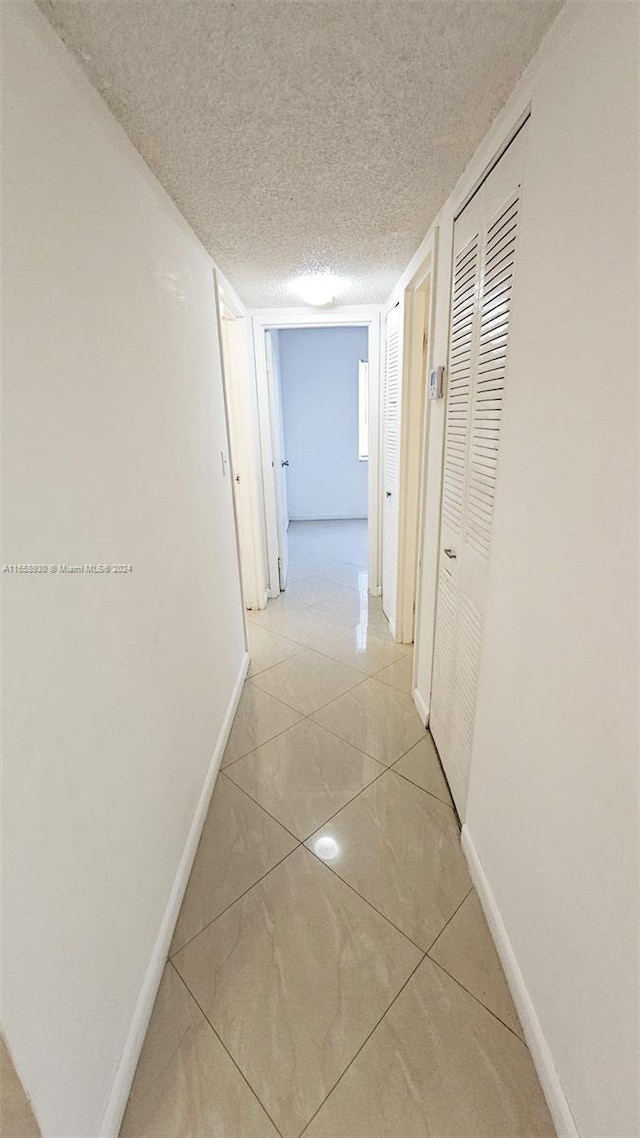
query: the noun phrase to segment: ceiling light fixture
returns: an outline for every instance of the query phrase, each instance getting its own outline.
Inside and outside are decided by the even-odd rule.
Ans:
[[[349,283],[346,279],[330,273],[320,273],[299,276],[290,282],[290,289],[309,305],[318,306],[325,306],[330,304],[334,301],[336,296],[345,290]]]

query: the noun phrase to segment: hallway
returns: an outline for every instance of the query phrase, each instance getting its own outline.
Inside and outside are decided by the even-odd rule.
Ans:
[[[292,523],[290,535],[291,582],[286,595],[249,617],[251,670],[226,750],[122,1128],[121,1138],[214,1138],[276,1138],[387,1138],[552,1136],[553,1130],[519,1023],[461,854],[457,822],[433,746],[412,705],[410,649],[392,643],[378,600],[367,595],[366,522]]]

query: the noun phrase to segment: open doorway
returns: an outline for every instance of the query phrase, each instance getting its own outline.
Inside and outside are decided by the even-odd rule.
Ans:
[[[361,326],[316,327],[271,329],[266,330],[266,351],[270,396],[270,410],[278,537],[278,577],[281,592],[290,582],[346,564],[366,575],[368,566],[369,460],[368,433],[368,328]]]

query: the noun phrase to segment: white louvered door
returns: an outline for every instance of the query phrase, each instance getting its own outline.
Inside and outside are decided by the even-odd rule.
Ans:
[[[455,223],[452,292],[438,590],[430,727],[441,757],[460,816],[464,819],[475,722],[476,697],[482,644],[484,609],[491,545],[491,532],[496,490],[519,213],[527,130],[525,126]]]
[[[387,315],[385,331],[385,358],[383,400],[383,475],[382,528],[382,607],[393,628],[396,617],[398,553],[398,516],[400,421],[400,309],[398,305]]]

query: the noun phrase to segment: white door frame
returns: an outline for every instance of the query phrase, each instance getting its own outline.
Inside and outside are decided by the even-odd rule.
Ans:
[[[367,327],[368,333],[369,381],[370,386],[369,417],[369,498],[368,503],[369,591],[377,596],[381,592],[380,569],[380,511],[381,495],[380,472],[380,340],[381,306],[370,305],[349,307],[338,306],[323,310],[308,308],[290,308],[253,310],[251,314],[259,412],[264,504],[267,531],[268,591],[270,597],[277,597],[280,591],[278,566],[279,550],[277,495],[275,481],[271,426],[272,419],[267,362],[266,331],[276,329],[357,326]]]
[[[247,313],[231,287],[220,274],[215,273],[220,324],[225,402],[229,430],[231,471],[234,478],[239,474],[245,482],[243,495],[233,493],[245,608],[263,609],[267,602],[267,574],[266,537],[260,457],[260,438],[251,324]],[[223,316],[227,329],[222,330]]]
[[[270,415],[272,467],[275,486],[275,493],[278,533],[278,570],[280,591],[285,590],[288,571],[288,550],[286,534],[289,524],[286,475],[284,469],[285,456],[284,449],[284,433],[279,342],[274,340],[274,329],[267,329],[265,335],[265,344],[267,367],[268,402]]]
[[[425,458],[428,405],[426,386],[432,355],[432,328],[434,312],[434,270],[437,240],[437,231],[431,246],[417,272],[404,293],[404,321],[403,330],[399,521],[397,602],[396,609],[396,640],[408,644],[414,642],[421,561],[420,554],[422,540]]]
[[[403,643],[412,643],[417,635],[417,628],[426,473],[426,444],[428,425],[428,407],[424,382],[432,361],[435,284],[435,270],[437,258],[437,229],[434,229],[422,245],[408,272],[399,282],[384,309],[384,320],[395,307],[399,307],[401,331],[400,435],[399,442],[399,501],[396,609],[392,623],[395,639]],[[427,338],[426,354],[424,347],[425,333]],[[381,434],[385,427],[381,421]]]

